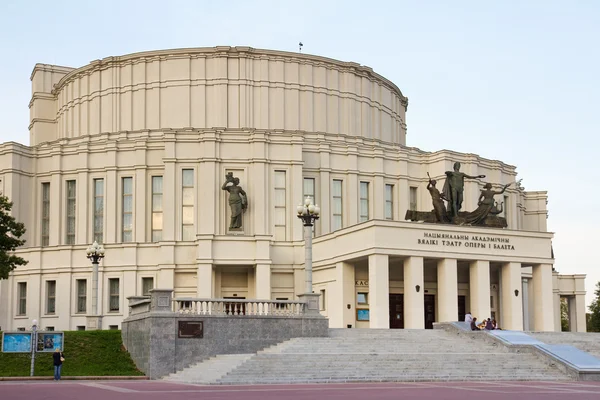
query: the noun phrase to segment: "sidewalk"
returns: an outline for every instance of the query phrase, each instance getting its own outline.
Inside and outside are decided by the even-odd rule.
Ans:
[[[149,377],[145,376],[62,376],[60,380],[149,380]],[[0,381],[35,381],[54,380],[53,376],[21,376],[17,377],[0,377]]]

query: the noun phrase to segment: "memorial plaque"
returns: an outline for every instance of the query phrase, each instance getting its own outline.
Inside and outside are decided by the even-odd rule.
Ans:
[[[203,321],[178,321],[178,338],[203,338]]]

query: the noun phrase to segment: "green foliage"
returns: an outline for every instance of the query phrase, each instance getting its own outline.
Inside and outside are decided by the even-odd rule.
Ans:
[[[568,307],[568,303],[566,298],[562,298],[560,299],[561,321],[561,331],[566,332],[570,331],[569,330],[569,322]]]
[[[122,346],[121,331],[113,330],[105,330],[103,331],[66,331],[64,337],[65,341],[64,346],[65,361],[62,370],[62,376],[140,376],[144,374],[136,368],[129,354]],[[30,354],[22,353],[0,353],[0,376],[29,376],[31,359]],[[52,353],[36,353],[35,376],[53,376],[53,366]]]
[[[24,244],[25,240],[20,239],[25,232],[24,224],[18,222],[10,214],[13,204],[7,197],[0,195],[0,279],[7,279],[10,272],[18,266],[26,265],[27,261],[11,253]]]
[[[589,307],[590,312],[589,317],[587,321],[587,332],[600,332],[600,282],[597,282],[596,287],[595,293],[595,298]]]

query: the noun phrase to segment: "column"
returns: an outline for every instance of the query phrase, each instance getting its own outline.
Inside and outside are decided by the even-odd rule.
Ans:
[[[404,262],[404,325],[405,329],[425,329],[424,294],[423,257],[408,257]]]
[[[255,269],[255,298],[261,300],[271,300],[271,264],[256,264]]]
[[[201,264],[197,266],[197,297],[206,299],[207,298],[213,298],[213,268],[211,264]]]
[[[370,314],[370,328],[389,329],[389,260],[387,255],[379,254],[369,255],[368,263],[369,277],[369,292]]]
[[[568,308],[569,318],[569,327],[571,332],[586,332],[586,321],[585,314],[586,310],[585,299],[585,295],[579,294],[568,299],[568,303],[569,309]]]
[[[469,293],[470,301],[470,309],[473,316],[477,318],[478,322],[491,317],[490,296],[490,282],[489,269],[490,271],[489,261],[478,260],[471,262],[469,271],[470,275]]]
[[[534,316],[534,331],[554,331],[554,310],[552,294],[553,294],[552,279],[552,264],[539,264],[533,266]]]
[[[502,289],[500,309],[501,315],[501,328],[507,330],[523,330],[523,310],[521,282],[521,264],[510,262],[502,265],[501,270],[501,291]]]
[[[530,331],[530,325],[529,320],[530,322],[529,307],[529,290],[528,279],[522,279],[522,299],[523,321],[523,331]]]
[[[454,321],[458,321],[458,290],[457,267],[457,259],[443,259],[438,261],[437,266],[437,280],[438,292],[437,297],[438,317],[438,321],[443,322]]]
[[[330,328],[347,328],[348,324],[355,328],[355,270],[353,264],[345,262],[337,262],[335,272],[335,284],[334,289],[329,298],[331,299],[330,303],[331,311],[329,314]]]

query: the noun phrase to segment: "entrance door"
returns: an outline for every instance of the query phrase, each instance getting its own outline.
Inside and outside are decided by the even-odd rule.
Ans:
[[[390,322],[390,329],[404,329],[404,309],[403,294],[389,294],[389,300]]]
[[[424,299],[425,321],[425,329],[433,329],[433,323],[435,320],[435,295],[424,295]]]
[[[462,295],[458,295],[458,321],[463,321],[465,320],[466,308],[466,296]]]

